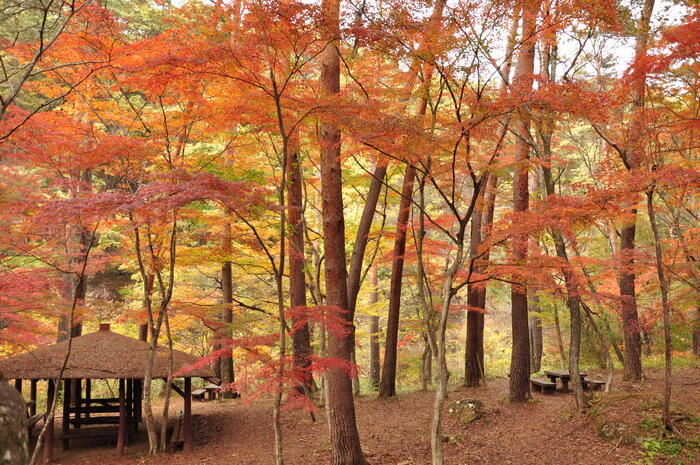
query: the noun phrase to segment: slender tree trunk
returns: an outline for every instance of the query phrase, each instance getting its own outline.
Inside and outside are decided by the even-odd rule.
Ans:
[[[635,283],[636,274],[632,269],[634,265],[634,258],[636,226],[636,208],[630,211],[634,216],[632,223],[624,226],[621,230],[620,255],[621,269],[619,280],[619,284],[621,300],[621,310],[623,322],[624,342],[624,371],[623,378],[627,381],[634,381],[642,378],[640,326],[637,309]]]
[[[349,310],[350,314],[354,315],[361,284],[363,261],[370,231],[387,169],[387,165],[377,165],[374,171],[356,235],[353,251],[351,256],[347,281],[348,288]],[[360,394],[359,375],[356,369],[353,376],[353,393]],[[353,326],[353,331],[351,335],[352,343],[352,363],[356,365],[355,329]]]
[[[396,396],[396,374],[398,331],[401,302],[401,292],[407,229],[411,208],[415,175],[415,168],[409,164],[406,169],[404,176],[397,222],[397,230],[392,257],[392,272],[390,284],[390,297],[385,346],[385,353],[379,393],[380,397]],[[428,61],[423,67],[423,84],[420,92],[416,114],[421,120],[426,115],[428,95],[434,68]],[[441,19],[445,4],[445,0],[437,0],[434,4],[433,10],[429,21],[428,33],[438,27]],[[424,37],[420,48],[424,51],[429,48],[428,38]],[[415,66],[420,66],[418,62],[414,62]]]
[[[226,222],[223,227],[222,242],[222,249],[226,257],[221,269],[222,306],[221,317],[221,326],[220,337],[226,341],[230,341],[232,334],[233,312],[232,313],[233,299],[232,264],[230,260],[231,248],[231,222]],[[234,382],[234,368],[231,348],[227,347],[220,359],[220,376],[223,385],[228,385]],[[230,390],[226,389],[223,393],[224,397],[231,398],[234,393]]]
[[[457,249],[453,263],[449,265],[445,271],[440,318],[436,334],[435,347],[437,349],[438,381],[435,395],[431,428],[431,439],[432,465],[444,465],[444,460],[442,429],[442,417],[447,394],[448,383],[450,374],[447,365],[446,330],[450,304],[454,294],[452,286],[455,275],[462,263],[463,253],[463,243],[465,232],[465,226],[460,226],[460,230],[456,236],[458,240]]]
[[[557,339],[558,350],[560,358],[560,365],[562,369],[566,368],[568,364],[564,347],[562,334],[558,308],[556,304],[553,307],[554,319],[555,327],[555,331]]]
[[[663,257],[659,229],[656,220],[653,201],[653,190],[647,191],[647,210],[653,233],[655,249],[656,267],[660,286],[662,302],[663,316],[664,345],[665,365],[664,388],[662,421],[667,430],[671,431],[672,427],[670,413],[670,403],[672,386],[672,356],[670,320],[671,308],[669,297],[669,284],[665,276],[663,265]]]
[[[401,303],[401,298],[404,258],[408,220],[410,216],[412,193],[415,176],[415,170],[412,166],[408,166],[405,172],[397,221],[397,230],[392,257],[392,271],[390,283],[390,294],[389,309],[387,321],[384,358],[380,384],[379,397],[385,397],[396,396],[396,375],[398,332]]]
[[[379,316],[370,316],[370,384],[374,389],[378,389],[380,380],[380,369],[379,322]],[[370,269],[370,284],[371,288],[369,298],[369,305],[376,305],[378,301],[378,284],[377,267],[374,263]]]
[[[628,381],[635,381],[642,378],[640,327],[636,300],[634,260],[637,209],[633,207],[629,210],[632,217],[623,227],[621,231],[620,256],[620,275],[619,282],[621,301],[621,308],[625,341],[624,352],[624,379]],[[641,112],[644,108],[646,77],[646,72],[642,71],[632,86],[632,123],[630,127],[623,154],[623,159],[629,171],[638,169],[641,161],[640,152],[644,151],[639,139],[642,129]],[[655,0],[645,0],[640,18],[637,24],[637,32],[635,48],[635,63],[640,64],[647,52],[650,21],[654,6]]]
[[[483,368],[479,359],[479,339],[484,336],[480,332],[480,328],[479,319],[483,320],[483,312],[484,312],[482,295],[485,291],[483,288],[473,284],[468,285],[467,308],[467,329],[465,349],[465,370],[464,385],[470,387],[479,386],[482,376]],[[481,244],[482,216],[481,208],[477,207],[474,212],[471,220],[470,245],[470,258],[475,261]],[[474,264],[474,272],[480,272],[480,267]]]
[[[580,313],[581,303],[574,275],[569,262],[565,241],[560,231],[553,229],[551,235],[554,241],[557,255],[563,262],[562,269],[567,295],[567,306],[569,310],[571,327],[570,332],[569,359],[569,371],[578,411],[583,411],[587,406],[580,375],[580,365],[581,317]],[[542,172],[547,196],[555,196],[555,186],[550,166],[543,166]],[[544,137],[543,154],[546,161],[551,161],[551,150],[549,137]]]
[[[290,307],[297,310],[306,307],[305,253],[303,219],[302,171],[299,156],[299,141],[298,134],[295,130],[289,138],[287,159],[288,171],[288,180],[287,184],[288,198],[289,243],[288,255],[289,263]],[[292,320],[295,330],[292,334],[293,355],[295,369],[300,376],[301,384],[297,387],[302,392],[309,393],[313,383],[312,375],[309,369],[311,350],[309,326],[305,318],[293,317]]]
[[[476,323],[476,357],[472,358],[479,361],[478,381],[473,378],[467,379],[467,370],[465,370],[465,385],[478,385],[485,377],[484,350],[484,328],[486,308],[486,286],[478,290],[479,298],[477,306],[483,310],[475,315]],[[498,177],[495,172],[489,174],[483,195],[484,199],[481,216],[481,221],[480,243],[485,242],[494,219]],[[514,11],[508,38],[501,77],[502,81],[501,87],[504,92],[509,85],[513,59],[513,53],[515,48],[520,17],[520,9],[516,7]],[[508,121],[501,127],[498,139],[502,140],[507,134],[509,122]],[[482,257],[483,262],[488,262],[490,255],[490,250],[484,250]],[[467,342],[466,347],[475,347]],[[472,356],[468,354],[465,358],[465,364],[467,359]],[[472,376],[476,373],[472,371],[468,376]]]
[[[529,346],[528,312],[527,291],[525,283],[511,285],[512,323],[512,348],[510,374],[510,399],[514,402],[521,402],[530,399],[529,364],[530,351]],[[513,212],[527,212],[529,207],[528,177],[529,145],[523,138],[529,138],[529,114],[524,110],[520,110],[514,125],[515,132],[520,135],[515,144],[515,157],[516,165],[513,182]],[[533,80],[535,49],[536,42],[534,38],[536,22],[541,1],[528,3],[523,9],[523,17],[522,36],[524,40],[514,74],[514,84],[524,89],[531,88]],[[526,266],[528,251],[528,237],[524,234],[515,234],[512,239],[512,253],[514,262],[521,266]]]
[[[320,127],[322,203],[325,263],[326,297],[328,306],[338,312],[347,323],[348,329],[353,329],[353,315],[349,314],[346,269],[344,219],[340,157],[341,134],[339,129],[332,119],[322,113]],[[351,376],[347,369],[335,366],[328,369],[328,407],[331,442],[331,465],[366,465],[360,442],[355,415]],[[340,92],[340,53],[338,47],[340,33],[339,0],[322,0],[323,40],[328,44],[322,55],[320,84],[322,97],[330,97]],[[331,331],[328,346],[330,357],[350,364],[352,339],[350,334],[341,335]]]
[[[543,351],[543,339],[542,320],[537,316],[531,315],[529,319],[529,325],[531,345],[531,351],[530,368],[532,373],[536,373],[540,371]],[[539,313],[539,308],[537,310]]]

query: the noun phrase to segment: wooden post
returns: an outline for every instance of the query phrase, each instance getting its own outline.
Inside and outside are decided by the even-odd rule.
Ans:
[[[76,385],[74,389],[75,389],[75,394],[74,417],[75,421],[74,426],[76,429],[81,427],[80,421],[81,423],[82,407],[82,379],[76,379],[75,381]]]
[[[143,380],[139,379],[135,379],[135,404],[136,430],[138,430],[138,427],[141,420],[142,392],[142,384]]]
[[[133,379],[126,379],[126,397],[125,402],[126,406],[127,428],[128,431],[133,431],[133,393]]]
[[[62,418],[63,451],[69,449],[69,440],[67,437],[70,427],[70,411],[71,389],[71,379],[66,379],[63,381],[64,389],[63,407]]]
[[[120,455],[123,455],[126,441],[126,436],[127,430],[126,426],[127,416],[126,408],[125,395],[125,380],[120,378],[119,383],[119,424],[117,446],[117,450]]]
[[[85,418],[90,418],[91,395],[91,379],[86,379],[85,394],[86,405],[87,409],[86,408]]]
[[[30,391],[30,399],[32,402],[30,406],[30,416],[32,416],[36,414],[37,408],[36,401],[37,403],[37,386],[38,380],[34,379],[31,380]]]
[[[188,377],[184,379],[184,406],[183,423],[184,451],[187,452],[191,450],[192,446],[191,412],[191,378]]]
[[[54,423],[54,418],[52,417],[48,420],[50,414],[52,410],[52,402],[54,397],[55,385],[53,379],[48,379],[47,396],[47,420],[48,424],[46,428],[46,432],[44,436],[44,460],[47,464],[52,461],[53,451]]]
[[[15,379],[15,387],[18,392],[22,393],[22,379]]]

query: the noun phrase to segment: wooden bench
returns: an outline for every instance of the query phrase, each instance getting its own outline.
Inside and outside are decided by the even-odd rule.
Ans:
[[[548,378],[534,378],[529,381],[535,388],[539,388],[542,394],[554,392],[556,388],[556,383],[549,380]]]
[[[602,380],[592,379],[585,379],[584,382],[584,387],[588,389],[594,390],[598,390],[606,385],[606,381]]]
[[[191,396],[192,398],[200,401],[204,401],[204,398],[206,393],[206,389],[200,388],[202,389],[196,389],[191,392]]]

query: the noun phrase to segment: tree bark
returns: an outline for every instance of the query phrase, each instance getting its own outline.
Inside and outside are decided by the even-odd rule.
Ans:
[[[288,254],[289,266],[290,306],[294,309],[304,308],[307,304],[306,295],[305,262],[303,203],[302,185],[303,181],[299,153],[299,141],[298,134],[295,130],[289,137],[287,161],[288,167],[288,178],[287,186],[288,198],[289,244]],[[292,322],[295,329],[292,335],[293,354],[295,370],[300,377],[299,390],[305,393],[309,393],[313,383],[313,379],[310,369],[310,360],[311,350],[309,326],[305,318],[293,317]]]
[[[222,249],[226,257],[221,269],[222,306],[221,317],[221,329],[220,334],[221,338],[230,341],[232,337],[233,311],[232,313],[233,299],[232,265],[230,260],[231,248],[231,222],[226,222],[223,227],[222,242]],[[235,379],[231,346],[226,348],[220,360],[220,377],[224,386],[233,383]],[[223,397],[230,398],[233,396],[233,392],[226,388],[223,392]]]
[[[479,319],[483,320],[483,314],[484,310],[482,302],[486,303],[482,296],[485,292],[485,288],[472,284],[468,284],[467,307],[467,329],[465,349],[465,371],[464,386],[473,387],[479,386],[482,377],[483,369],[482,362],[479,358],[479,343],[484,334],[480,332],[480,328]],[[481,244],[482,216],[481,207],[477,207],[474,211],[471,221],[470,244],[470,258],[475,261]],[[473,270],[478,273],[480,270],[476,263]]]
[[[374,389],[378,389],[380,380],[380,369],[379,322],[379,316],[370,316],[370,383]],[[377,267],[374,263],[370,270],[370,284],[371,288],[369,298],[369,305],[375,305],[378,301],[378,284]]]
[[[379,396],[384,397],[395,396],[398,331],[401,302],[401,291],[403,272],[406,235],[412,200],[415,175],[415,168],[409,164],[405,170],[397,223],[397,231],[392,254],[392,273],[390,283],[390,299],[386,333],[384,362],[381,377]],[[422,85],[419,94],[418,106],[416,108],[416,115],[421,121],[426,114],[429,89],[434,69],[428,60],[424,60]],[[445,0],[437,0],[434,4],[426,35],[422,39],[420,47],[420,53],[429,53],[430,38],[427,34],[439,28],[439,24],[445,5]],[[420,57],[416,56],[413,63],[417,70],[420,69]],[[416,77],[420,76],[420,72],[416,70]]]
[[[663,257],[659,229],[656,220],[653,202],[653,190],[647,191],[647,210],[653,233],[655,249],[656,267],[660,286],[662,302],[663,316],[664,346],[665,366],[662,422],[668,431],[672,431],[672,427],[670,413],[670,405],[672,385],[672,355],[670,322],[671,307],[669,297],[669,283],[666,278],[663,266]]]
[[[415,169],[409,165],[405,172],[397,221],[397,229],[392,256],[392,271],[390,283],[390,294],[389,309],[387,321],[384,358],[380,384],[379,397],[385,397],[396,396],[396,376],[397,354],[398,332],[401,302],[402,281],[408,220],[410,215],[413,185],[415,177]]]
[[[569,369],[570,377],[578,410],[581,411],[588,407],[584,393],[580,373],[580,365],[581,317],[580,313],[581,303],[574,275],[571,269],[564,239],[560,231],[553,229],[551,235],[554,241],[557,255],[562,261],[562,268],[567,296],[566,302],[569,310],[571,323],[569,353]],[[543,166],[543,175],[545,187],[548,196],[555,196],[555,187],[550,166]],[[543,150],[546,161],[551,161],[551,152],[548,139],[546,138]]]
[[[340,157],[341,132],[330,115],[323,113],[321,117],[320,127],[322,204],[325,259],[326,298],[328,306],[339,312],[347,323],[348,329],[353,328],[353,315],[349,315],[346,271],[344,219]],[[366,465],[357,428],[351,378],[351,373],[341,367],[335,366],[328,369],[328,408],[331,442],[331,465]],[[339,0],[322,0],[323,40],[328,44],[322,55],[320,83],[322,97],[330,97],[340,92],[340,53],[338,47],[340,32]],[[328,344],[329,357],[350,364],[352,339],[349,334],[341,335],[331,331]]]
[[[634,261],[637,210],[633,207],[629,211],[632,217],[623,227],[621,231],[620,256],[620,272],[619,283],[621,302],[621,309],[625,342],[624,349],[624,371],[623,378],[627,381],[635,381],[642,378],[640,326],[636,299]],[[622,155],[623,161],[628,170],[632,171],[639,168],[641,160],[640,153],[644,149],[640,144],[639,137],[642,130],[639,114],[644,107],[646,78],[646,73],[643,69],[632,85],[632,122]],[[655,0],[645,0],[641,16],[638,21],[635,48],[635,63],[640,64],[647,52],[650,22],[654,6]]]
[[[365,202],[360,220],[350,261],[348,279],[347,277],[348,295],[348,309],[350,314],[354,316],[361,283],[364,256],[372,223],[374,218],[379,197],[386,173],[387,169],[387,165],[377,165],[372,175],[370,186]],[[355,370],[353,377],[353,392],[358,395],[360,391],[358,370]],[[352,362],[356,365],[355,329],[354,327],[351,335],[352,345]]]
[[[511,285],[512,327],[512,346],[510,376],[510,400],[514,402],[522,402],[530,399],[529,364],[530,351],[529,344],[528,311],[527,292],[525,282]],[[515,157],[516,165],[513,182],[513,212],[526,212],[529,207],[528,177],[529,145],[523,138],[529,138],[530,117],[526,110],[520,110],[514,125],[515,132],[519,135],[515,144]],[[514,74],[514,84],[523,89],[531,88],[533,80],[535,49],[536,42],[534,38],[536,21],[541,1],[528,3],[523,9],[523,17],[522,36],[524,40]],[[512,239],[512,253],[514,262],[522,267],[526,264],[528,252],[528,237],[524,234],[515,234]]]
[[[531,315],[529,319],[530,341],[531,339],[530,365],[531,363],[530,369],[532,373],[536,373],[540,371],[543,352],[543,340],[542,321],[537,315]],[[537,310],[539,313],[539,308]]]
[[[565,369],[568,364],[564,347],[558,308],[556,304],[554,304],[553,309],[555,326],[555,330],[557,339],[558,350],[560,358],[560,365],[562,369]]]

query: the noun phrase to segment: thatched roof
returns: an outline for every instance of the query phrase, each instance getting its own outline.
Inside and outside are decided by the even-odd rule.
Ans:
[[[62,377],[70,379],[112,379],[143,378],[146,364],[149,346],[143,341],[115,333],[109,330],[109,325],[101,325],[99,331],[77,337],[72,340],[71,353]],[[41,347],[29,352],[0,360],[0,372],[8,379],[42,379],[57,378],[68,349],[68,340],[48,346]],[[153,378],[166,378],[170,372],[167,347],[158,347],[153,366]],[[174,350],[173,372],[177,372],[184,368],[197,362],[198,357]],[[206,367],[199,367],[191,370],[181,377],[213,377],[212,372]]]

